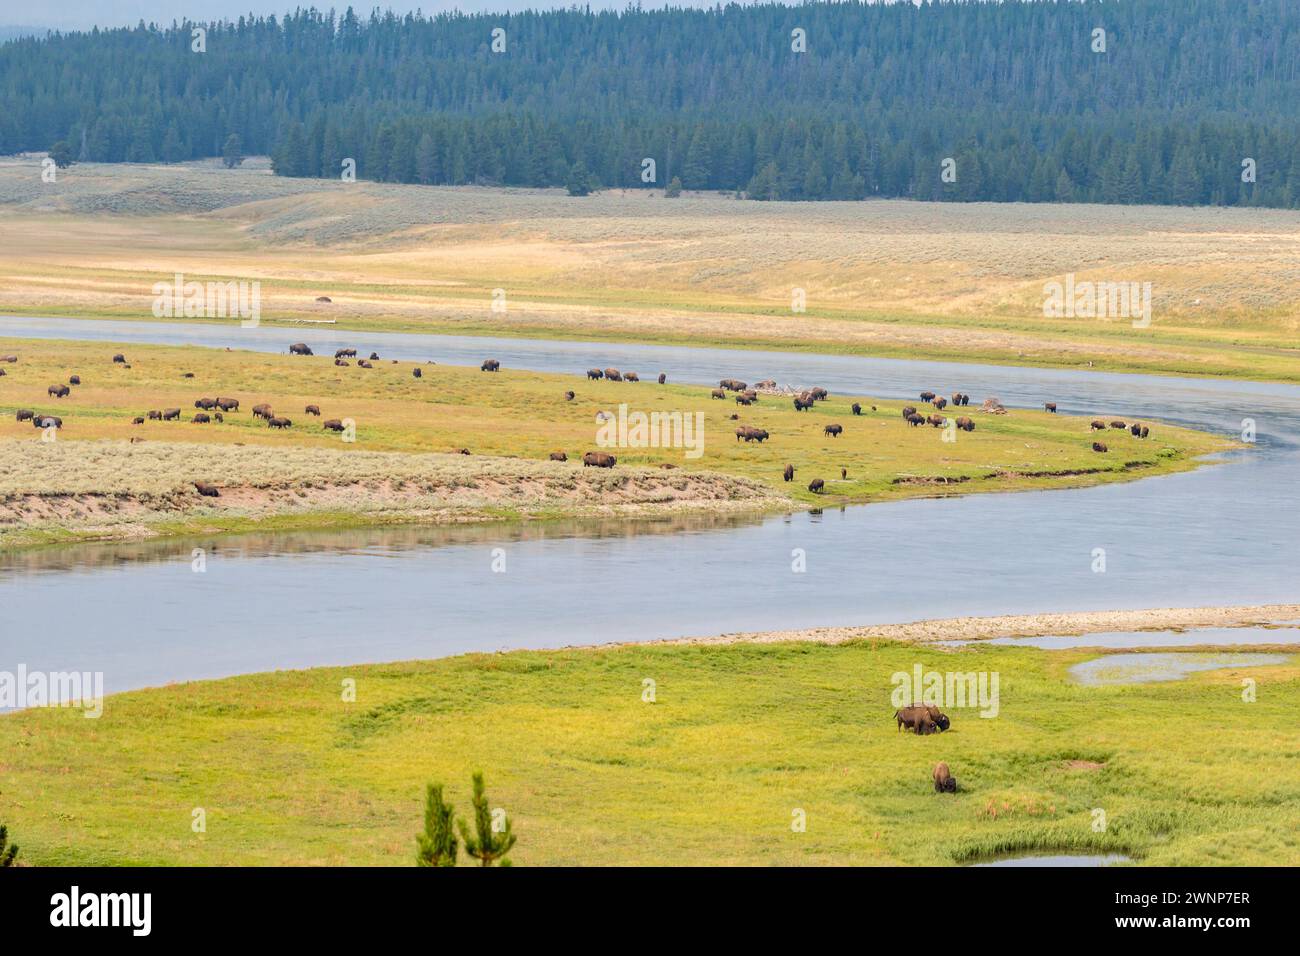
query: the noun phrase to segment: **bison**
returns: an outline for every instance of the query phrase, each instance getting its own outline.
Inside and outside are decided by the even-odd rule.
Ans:
[[[151,410],[147,412],[147,416],[148,420],[162,420],[162,412],[158,410]]]
[[[305,406],[304,414],[312,415],[320,418],[321,412],[319,406],[313,404]]]
[[[1052,413],[1057,413],[1057,404],[1053,402],[1049,402],[1044,405],[1047,412]]]
[[[725,400],[726,396],[725,390],[720,388],[712,389],[710,394],[712,399],[718,399]]]
[[[69,384],[74,386],[78,386],[82,384],[80,376],[75,374],[69,377]]]
[[[24,421],[28,421],[33,418],[35,413],[31,410],[27,409],[19,409],[16,413],[16,421],[20,422]]]
[[[344,431],[344,426],[341,420],[331,419],[323,422],[323,429],[339,432]]]
[[[824,426],[824,436],[837,437],[842,433],[843,429],[841,425],[834,423]]]
[[[813,493],[822,493],[824,486],[824,480],[820,478],[812,480],[808,486],[808,490]]]
[[[60,429],[63,423],[61,418],[54,416],[37,414],[33,419],[33,426],[37,428],[51,428]]]
[[[616,460],[615,456],[602,452],[589,451],[583,455],[583,467],[613,468],[616,464]]]
[[[271,428],[278,428],[282,429],[291,427],[292,423],[291,420],[285,417],[273,416],[268,421],[268,426]]]
[[[920,415],[916,413],[912,413],[906,417],[908,425],[914,427],[918,427],[925,423],[925,419]]]
[[[662,372],[658,374],[657,380],[658,384],[666,384],[666,374]]]
[[[360,368],[372,369],[374,367],[370,361],[363,359],[359,359],[357,362],[357,366]]]
[[[722,379],[719,384],[721,388],[732,391],[741,392],[747,390],[747,383],[733,379]]]
[[[604,374],[602,370],[598,368],[587,369],[587,378],[593,380],[598,380],[603,378]]]
[[[900,730],[905,726],[917,733],[922,733],[927,723],[931,729],[927,732],[946,731],[950,725],[950,720],[939,708],[933,705],[914,705],[897,710],[894,715]]]
[[[272,408],[269,404],[264,403],[253,406],[252,413],[253,417],[258,418],[269,419],[273,414]]]
[[[1123,430],[1127,428],[1127,423],[1119,419],[1109,422],[1110,428],[1118,430]]]
[[[1090,424],[1090,428],[1094,431],[1105,430],[1106,426],[1105,422],[1100,420],[1093,420]]]
[[[946,418],[943,416],[935,414],[930,414],[926,419],[927,423],[934,427],[943,427],[946,423]]]
[[[358,351],[354,348],[341,348],[336,350],[335,357],[336,359],[341,358],[345,358],[356,357]]]
[[[238,399],[218,397],[215,404],[223,411],[227,412],[234,411],[238,411],[240,407],[240,403]]]
[[[936,409],[941,410],[945,408],[948,403],[947,400],[941,397],[937,397],[932,403]]]
[[[343,367],[347,367],[351,364],[345,360],[337,357],[334,361],[335,366]]]
[[[793,398],[793,405],[796,411],[803,411],[813,407],[813,402],[809,399],[798,397]]]
[[[736,396],[735,400],[738,405],[746,406],[750,406],[753,404],[753,400],[742,394]]]
[[[142,425],[145,421],[144,417],[138,416],[133,418],[131,424],[134,425]]]
[[[422,378],[422,370],[418,367],[414,367],[412,370],[412,376],[417,379]]]
[[[964,416],[957,418],[956,427],[961,430],[968,432],[973,432],[975,429],[975,423],[971,418]]]
[[[824,400],[828,398],[829,393],[825,388],[815,387],[808,392],[814,401]]]
[[[181,412],[182,411],[178,408],[168,409],[162,411],[162,421],[180,420]]]
[[[1150,430],[1148,426],[1143,425],[1140,430],[1139,438],[1144,439],[1149,438]]]
[[[862,414],[862,409],[860,403],[854,402],[851,407],[851,411],[853,415],[857,416]]]
[[[50,397],[60,398],[68,396],[72,390],[68,386],[60,384],[48,386],[47,392]]]
[[[194,407],[203,410],[209,410],[216,407],[217,403],[215,399],[203,397],[194,402]]]
[[[933,781],[935,792],[944,793],[957,793],[957,781],[951,774],[948,765],[944,762],[938,762],[933,770]]]
[[[224,423],[224,415],[220,412],[214,412],[212,417],[214,421],[220,423]]]
[[[368,359],[371,361],[376,361],[380,360],[380,355],[376,352],[372,352]]]
[[[114,355],[111,361],[116,364],[126,364],[126,359],[123,354],[119,353]]]
[[[618,369],[611,368],[607,368],[603,370],[605,378],[610,381],[622,381],[622,376]]]
[[[912,415],[916,414],[917,411],[915,407],[909,405],[902,408],[902,418],[907,421]]]
[[[1103,453],[1108,452],[1108,446],[1101,442],[1092,442],[1092,448],[1094,452]]]
[[[783,474],[784,481],[788,482],[792,481],[795,473],[793,465],[787,464],[784,469]]]
[[[204,481],[193,481],[194,487],[201,496],[210,497],[219,497],[220,493],[216,486]]]
[[[554,452],[551,452],[549,456],[549,460],[563,462],[567,462],[567,453],[563,451],[558,451]]]
[[[206,412],[198,412],[192,417],[191,422],[194,423],[211,423],[211,418]]]
[[[742,439],[747,442],[756,441],[761,443],[770,436],[767,431],[750,426],[740,426],[734,431],[738,442]]]
[[[628,382],[639,382],[639,377],[637,373],[633,372],[624,373],[624,380]]]
[[[919,394],[919,398],[923,401],[928,402],[932,402],[936,396],[934,392],[930,391],[924,391]]]
[[[304,343],[294,343],[289,346],[289,354],[309,356],[314,355],[314,353],[310,347]]]

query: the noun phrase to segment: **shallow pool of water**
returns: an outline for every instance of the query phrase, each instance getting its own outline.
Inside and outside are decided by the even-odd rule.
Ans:
[[[1288,656],[1277,654],[1192,653],[1139,653],[1108,655],[1083,662],[1070,668],[1069,673],[1076,682],[1089,686],[1101,686],[1176,681],[1198,672],[1234,668],[1245,668],[1284,663]]]

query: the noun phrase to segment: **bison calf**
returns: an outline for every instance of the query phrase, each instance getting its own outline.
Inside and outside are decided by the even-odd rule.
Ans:
[[[957,793],[957,781],[951,774],[948,765],[944,762],[938,762],[934,768],[933,775],[934,791],[941,793]]]

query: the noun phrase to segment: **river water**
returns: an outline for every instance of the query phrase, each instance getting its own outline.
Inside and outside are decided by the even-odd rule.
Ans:
[[[680,382],[713,383],[724,377],[761,379],[889,398],[913,397],[923,389],[969,392],[973,404],[993,394],[1011,408],[1057,402],[1062,412],[1172,421],[1238,436],[1244,419],[1253,419],[1259,440],[1246,451],[1194,472],[1096,488],[903,501],[755,520],[569,524],[524,528],[415,528],[77,546],[0,557],[0,669],[103,671],[108,691],[272,669],[443,656],[468,651],[638,640],[739,631],[895,622],[937,617],[1296,601],[1300,528],[1300,387],[1284,385],[804,354],[574,342],[341,332],[334,329],[246,329],[225,325],[1,317],[0,337],[92,339],[119,346],[152,343],[283,351],[289,342],[306,341],[320,354],[347,345],[388,358],[475,365],[490,356],[510,367],[580,374],[588,367],[611,365]],[[195,547],[207,550],[206,573],[190,570]],[[807,573],[792,572],[791,551],[806,551]],[[1106,549],[1106,572],[1092,572],[1095,548]],[[493,572],[494,548],[505,549],[505,573]]]

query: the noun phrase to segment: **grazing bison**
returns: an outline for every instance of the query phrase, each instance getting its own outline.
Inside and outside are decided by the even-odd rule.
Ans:
[[[27,409],[19,409],[16,413],[16,420],[19,422],[31,420],[34,416],[35,413],[31,410]]]
[[[338,359],[348,357],[355,357],[357,353],[356,348],[341,348],[336,351],[334,358]]]
[[[373,351],[369,357],[369,360],[376,361],[380,359],[379,353]]]
[[[1138,423],[1133,423],[1129,428],[1130,433],[1135,437],[1140,437],[1141,431],[1142,426]]]
[[[192,379],[195,377],[193,372],[186,372],[181,376],[186,379]]]
[[[1099,442],[1093,442],[1092,446],[1093,452],[1104,453],[1108,452],[1108,448],[1106,444]]]
[[[341,420],[332,419],[324,421],[322,427],[327,430],[338,432],[344,431],[344,426]]]
[[[1123,430],[1127,428],[1126,422],[1120,420],[1116,420],[1109,423],[1111,428],[1118,430]]]
[[[418,367],[414,367],[412,370],[412,374],[414,378],[422,378],[422,370]]]
[[[841,425],[834,423],[824,426],[824,435],[832,437],[837,437],[842,433],[843,429]]]
[[[320,417],[321,413],[318,405],[307,405],[304,410],[304,414],[315,415],[313,416]]]
[[[162,412],[158,410],[152,410],[147,412],[147,418],[150,420],[162,420]]]
[[[783,474],[784,481],[788,482],[792,481],[795,473],[793,465],[787,464],[784,469]]]
[[[940,410],[944,409],[948,403],[947,400],[941,397],[937,397],[933,402],[934,407]]]
[[[861,405],[856,402],[852,404],[851,409],[853,415],[862,415],[862,410]]]
[[[598,380],[603,378],[604,374],[602,370],[598,368],[594,368],[587,370],[587,377],[592,380]]]
[[[314,353],[310,347],[304,343],[294,343],[289,346],[289,353],[291,354],[309,356],[313,355]]]
[[[1049,402],[1044,404],[1045,410],[1051,413],[1057,413],[1057,404],[1053,402]]]
[[[968,432],[973,432],[975,429],[975,422],[968,417],[962,416],[957,419],[956,423],[956,427],[961,430]]]
[[[178,408],[168,409],[162,411],[162,421],[180,420],[181,412],[182,411]]]
[[[567,453],[563,451],[558,451],[554,452],[551,452],[549,456],[549,460],[554,461],[567,462]]]
[[[944,762],[938,762],[933,770],[933,782],[935,791],[941,793],[957,793],[957,781],[951,774],[948,765]]]
[[[905,727],[919,734],[932,733],[947,730],[951,724],[948,718],[938,707],[931,705],[913,705],[897,710],[894,715],[899,729]]]
[[[747,383],[733,379],[724,379],[719,382],[720,387],[727,390],[739,392],[745,391],[747,387]]]
[[[273,416],[268,421],[268,426],[272,428],[282,428],[280,429],[291,427],[292,423],[290,419],[278,416]]]
[[[74,386],[78,386],[82,384],[80,376],[73,374],[69,379],[69,384]]]
[[[222,411],[228,412],[233,411],[238,411],[240,407],[240,403],[238,399],[217,397],[216,404]]]
[[[193,481],[194,487],[201,496],[210,497],[219,497],[220,493],[216,486],[204,481]]]
[[[720,399],[725,400],[726,396],[725,390],[720,388],[711,390],[711,399]]]
[[[1092,431],[1105,430],[1106,426],[1105,421],[1094,420],[1089,424]]]
[[[827,399],[829,394],[826,388],[816,387],[810,390],[809,394],[814,401],[818,401]]]
[[[924,391],[919,394],[919,398],[923,401],[928,402],[932,402],[936,396],[934,392],[930,391]]]
[[[220,412],[213,412],[213,421],[220,423],[224,423],[224,415]]]
[[[253,417],[258,418],[269,419],[273,414],[272,408],[269,404],[264,403],[253,406],[252,413]]]
[[[624,380],[628,382],[639,382],[639,377],[637,373],[633,372],[624,373]]]
[[[142,425],[145,421],[144,417],[138,416],[132,419],[132,425]]]
[[[1140,430],[1139,438],[1144,439],[1149,438],[1150,430],[1148,426],[1143,425]]]
[[[15,355],[6,355],[0,358],[0,362],[1,361],[12,364],[18,362],[18,357]]]
[[[753,400],[743,395],[737,395],[735,399],[736,403],[743,406],[750,406],[753,404]]]
[[[602,452],[589,451],[583,455],[583,463],[584,467],[614,468],[616,461],[615,456]]]
[[[206,412],[198,412],[192,417],[191,422],[194,423],[211,423],[211,418]]]
[[[824,479],[817,478],[812,480],[808,486],[808,490],[813,493],[822,493],[824,488]]]
[[[935,414],[931,414],[926,418],[927,423],[934,427],[943,427],[946,422],[946,418],[943,416]]]
[[[803,411],[813,407],[813,402],[809,399],[798,397],[793,398],[793,405],[796,411]]]
[[[605,378],[610,381],[622,381],[622,376],[618,369],[611,368],[607,368],[603,370]]]
[[[126,359],[124,355],[119,353],[114,355],[111,361],[116,364],[126,364]]]
[[[916,407],[908,405],[902,409],[902,418],[905,420],[909,420],[911,416],[917,413]]]
[[[575,398],[575,392],[571,390],[567,390],[564,396],[566,401],[573,401]]]
[[[195,408],[206,410],[209,410],[216,407],[217,403],[215,399],[203,397],[193,403]]]
[[[906,417],[908,425],[912,427],[918,427],[925,423],[925,419],[920,414],[912,413]]]
[[[841,469],[841,479],[846,481],[847,477],[847,469],[843,467]]]
[[[751,441],[757,441],[761,443],[769,437],[769,433],[767,431],[750,426],[741,426],[734,431],[738,442],[743,438],[747,443]]]
[[[657,380],[658,384],[666,384],[666,374],[662,372],[658,374]]]
[[[54,416],[37,414],[33,419],[33,426],[37,428],[50,428],[61,429],[63,423],[61,418]]]
[[[65,397],[69,395],[71,390],[68,386],[60,384],[49,386],[47,390],[48,395],[52,397],[59,398]]]

